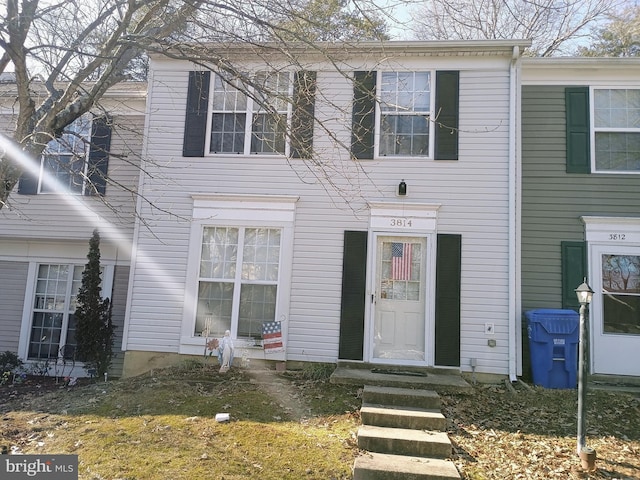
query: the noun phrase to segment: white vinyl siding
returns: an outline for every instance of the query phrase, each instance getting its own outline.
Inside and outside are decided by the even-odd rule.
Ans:
[[[134,223],[135,196],[133,192],[137,191],[140,171],[140,157],[144,119],[142,115],[113,116],[113,127],[111,139],[111,153],[109,160],[109,176],[112,181],[107,184],[105,196],[55,195],[21,195],[17,193],[17,185],[9,199],[9,204],[12,208],[0,208],[0,239],[17,237],[32,239],[40,238],[53,239],[89,239],[94,228],[99,228],[102,235],[111,232],[128,246],[130,245]]]
[[[227,155],[181,158],[181,138],[185,111],[189,64],[154,59],[149,100],[149,138],[147,155],[154,162],[147,164],[152,182],[145,186],[144,196],[151,202],[142,204],[142,216],[153,220],[153,234],[141,227],[138,241],[139,255],[133,274],[133,290],[127,342],[127,349],[176,353],[179,349],[187,275],[190,223],[194,194],[265,195],[297,195],[290,278],[290,306],[286,326],[286,358],[290,360],[336,362],[338,350],[344,230],[367,230],[369,225],[367,199],[394,198],[398,184],[403,177],[408,185],[407,202],[441,202],[437,231],[462,235],[462,366],[468,366],[470,357],[477,358],[483,372],[507,373],[508,367],[508,206],[509,58],[485,61],[471,59],[468,69],[465,58],[408,59],[401,67],[416,71],[428,63],[433,70],[460,70],[460,160],[456,162],[424,162],[424,158],[380,158],[364,165],[350,160],[348,151],[336,143],[350,144],[352,86],[349,76],[318,65],[316,115],[325,124],[316,126],[314,149],[324,162],[312,170],[306,162],[288,160],[279,156],[266,157]],[[488,348],[483,323],[494,322],[497,348]],[[335,141],[323,132],[325,127],[335,134]],[[406,59],[396,59],[393,70]],[[161,213],[165,209],[174,215]]]

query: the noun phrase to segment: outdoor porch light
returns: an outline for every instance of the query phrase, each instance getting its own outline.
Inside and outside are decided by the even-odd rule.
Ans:
[[[582,467],[590,471],[595,469],[595,462],[596,454],[595,450],[586,446],[585,434],[586,430],[586,417],[585,408],[587,392],[586,384],[588,372],[587,356],[588,348],[588,325],[586,319],[586,312],[587,306],[591,303],[594,291],[589,286],[585,278],[583,283],[578,287],[575,290],[580,306],[579,314],[580,318],[579,331],[578,386],[577,438],[577,452],[581,460]]]
[[[581,306],[586,305],[591,303],[594,292],[586,282],[586,277],[585,280],[579,287],[578,286],[575,290],[578,300]]]
[[[398,187],[398,196],[406,196],[407,192],[407,185],[403,179],[399,184]]]

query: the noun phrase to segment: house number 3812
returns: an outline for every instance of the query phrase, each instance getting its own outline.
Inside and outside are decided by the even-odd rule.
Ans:
[[[412,225],[412,221],[411,219],[401,218],[393,218],[391,219],[390,220],[390,226],[393,227],[411,227]]]
[[[626,239],[626,235],[623,233],[610,233],[609,236],[609,240],[618,241],[623,241]]]

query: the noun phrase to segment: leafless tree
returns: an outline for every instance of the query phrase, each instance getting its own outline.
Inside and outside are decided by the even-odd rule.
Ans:
[[[305,45],[320,52],[316,42],[321,31],[335,27],[331,20],[315,18],[317,8],[307,8],[313,0],[285,2],[270,0],[249,0],[241,3],[230,0],[31,0],[7,0],[6,6],[0,6],[0,75],[10,71],[15,85],[15,125],[9,136],[14,144],[33,158],[39,158],[51,139],[60,138],[66,128],[83,115],[100,108],[100,102],[108,90],[123,81],[144,77],[145,54],[158,54],[185,59],[231,73],[230,77],[242,77],[242,70],[235,67],[230,52],[219,48],[220,42],[239,42],[246,46],[271,42],[269,49],[290,57],[287,52],[292,43]],[[381,16],[383,11],[370,2],[350,0],[342,3],[341,25],[351,22],[358,32],[368,31],[369,39],[380,37],[384,32]],[[22,167],[0,148],[0,209],[4,207],[22,172]],[[251,78],[242,78],[242,85],[251,85]]]
[[[515,38],[530,39],[532,43],[529,53],[536,56],[551,56],[569,53],[577,47],[574,43],[589,36],[589,28],[613,13],[621,1],[614,0],[430,0],[425,2],[413,12],[414,30],[418,38],[426,40],[481,39],[511,39]]]

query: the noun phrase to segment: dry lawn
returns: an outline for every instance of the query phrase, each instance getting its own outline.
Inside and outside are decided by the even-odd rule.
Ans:
[[[37,379],[23,386],[0,385],[0,445],[17,453],[77,453],[80,464],[80,479],[84,480],[247,479],[259,478],[263,480],[351,479],[353,462],[358,453],[355,434],[359,425],[360,389],[311,379],[307,372],[278,374],[270,371],[233,370],[223,376],[212,366],[186,365],[181,368],[167,369],[132,379],[65,388],[49,379]],[[589,390],[587,410],[588,445],[597,450],[596,472],[584,472],[575,453],[576,392],[520,388],[514,392],[504,386],[478,386],[473,395],[443,395],[443,411],[449,420],[449,434],[454,444],[454,461],[463,479],[640,479],[640,398],[634,394]],[[230,412],[231,422],[216,423],[215,413]]]

